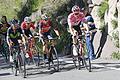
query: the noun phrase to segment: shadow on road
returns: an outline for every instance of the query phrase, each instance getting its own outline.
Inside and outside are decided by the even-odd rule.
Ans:
[[[4,76],[11,75],[10,73],[0,73],[0,76]]]
[[[103,27],[103,31],[101,31],[101,35],[102,34],[100,39],[100,43],[96,53],[96,58],[99,58],[100,57],[104,46],[107,40],[108,30],[108,25],[106,25],[104,29]]]

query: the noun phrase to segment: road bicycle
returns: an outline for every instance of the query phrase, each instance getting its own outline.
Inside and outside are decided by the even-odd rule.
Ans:
[[[73,43],[73,49],[72,47],[73,53],[73,62],[76,68],[77,68],[77,65],[76,60],[78,63],[78,67],[79,71],[82,67],[85,67],[90,73],[91,71],[91,61],[89,53],[89,49],[86,48],[86,44],[85,41],[86,43],[85,39],[85,35],[78,35],[76,36],[77,40],[77,44],[74,45]]]
[[[26,61],[25,55],[24,46],[22,44],[17,46],[12,46],[10,50],[10,55],[12,56],[13,60],[13,65],[11,62],[12,71],[15,76],[19,75],[18,74],[18,70],[20,74],[20,75],[25,78],[26,78],[26,74],[27,76],[26,71],[26,63],[25,59]]]

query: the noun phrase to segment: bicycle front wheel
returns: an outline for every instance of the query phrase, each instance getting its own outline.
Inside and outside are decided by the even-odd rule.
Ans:
[[[20,75],[24,78],[26,78],[26,68],[25,55],[23,51],[21,51],[20,55],[18,57],[18,64]]]

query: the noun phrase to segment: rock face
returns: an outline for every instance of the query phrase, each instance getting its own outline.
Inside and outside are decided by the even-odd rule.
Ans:
[[[120,43],[120,0],[117,4],[118,16],[118,25],[119,37],[119,45]],[[120,45],[119,46],[120,48]]]
[[[116,12],[117,4],[117,0],[109,0],[108,2],[109,6],[108,15],[108,32],[111,37],[112,35],[113,25],[112,24],[112,20],[115,20],[116,17],[114,16]]]
[[[108,3],[109,7],[105,12],[104,16],[104,20],[105,24],[107,24],[108,25],[107,32],[110,36],[113,36],[113,33],[116,33],[116,31],[119,31],[119,45],[120,43],[120,1],[116,0],[108,0]],[[95,21],[96,27],[99,28],[100,28],[101,25],[100,22],[101,24],[100,19],[98,15],[98,10],[100,6],[94,6],[91,13]],[[94,4],[98,4],[98,5],[102,3],[102,2],[106,0],[92,0],[93,5]],[[118,28],[114,28],[114,25],[116,27],[117,26]],[[118,24],[118,25],[115,25],[115,23]],[[115,21],[114,23],[112,22]]]
[[[120,1],[116,0],[108,0],[108,3],[109,7],[105,12],[104,17],[103,21],[104,20],[105,25],[108,25],[104,28],[106,29],[105,31],[107,32],[103,33],[103,32],[101,33],[98,31],[94,39],[95,39],[94,43],[95,51],[97,55],[101,55],[101,58],[111,58],[112,51],[113,52],[120,51],[120,48],[119,48],[115,47],[114,42],[113,44],[114,38],[112,42],[111,40],[112,35],[113,37],[113,33],[117,33],[119,30],[119,43],[116,44],[120,44]],[[91,13],[95,21],[96,27],[99,28],[100,28],[101,25],[100,18],[98,15],[98,11],[101,6],[93,6]],[[95,5],[93,4],[98,4],[98,5],[102,3],[104,0],[92,0],[92,4]],[[113,20],[116,21],[118,27],[116,28],[114,28],[114,26],[112,22]],[[118,46],[120,47],[120,45]]]

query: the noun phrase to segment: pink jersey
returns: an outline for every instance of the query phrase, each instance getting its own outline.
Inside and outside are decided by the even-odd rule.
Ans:
[[[75,26],[73,25],[78,25],[80,22],[81,21],[84,19],[84,14],[80,12],[76,17],[74,13],[69,14],[68,19],[68,25]]]

